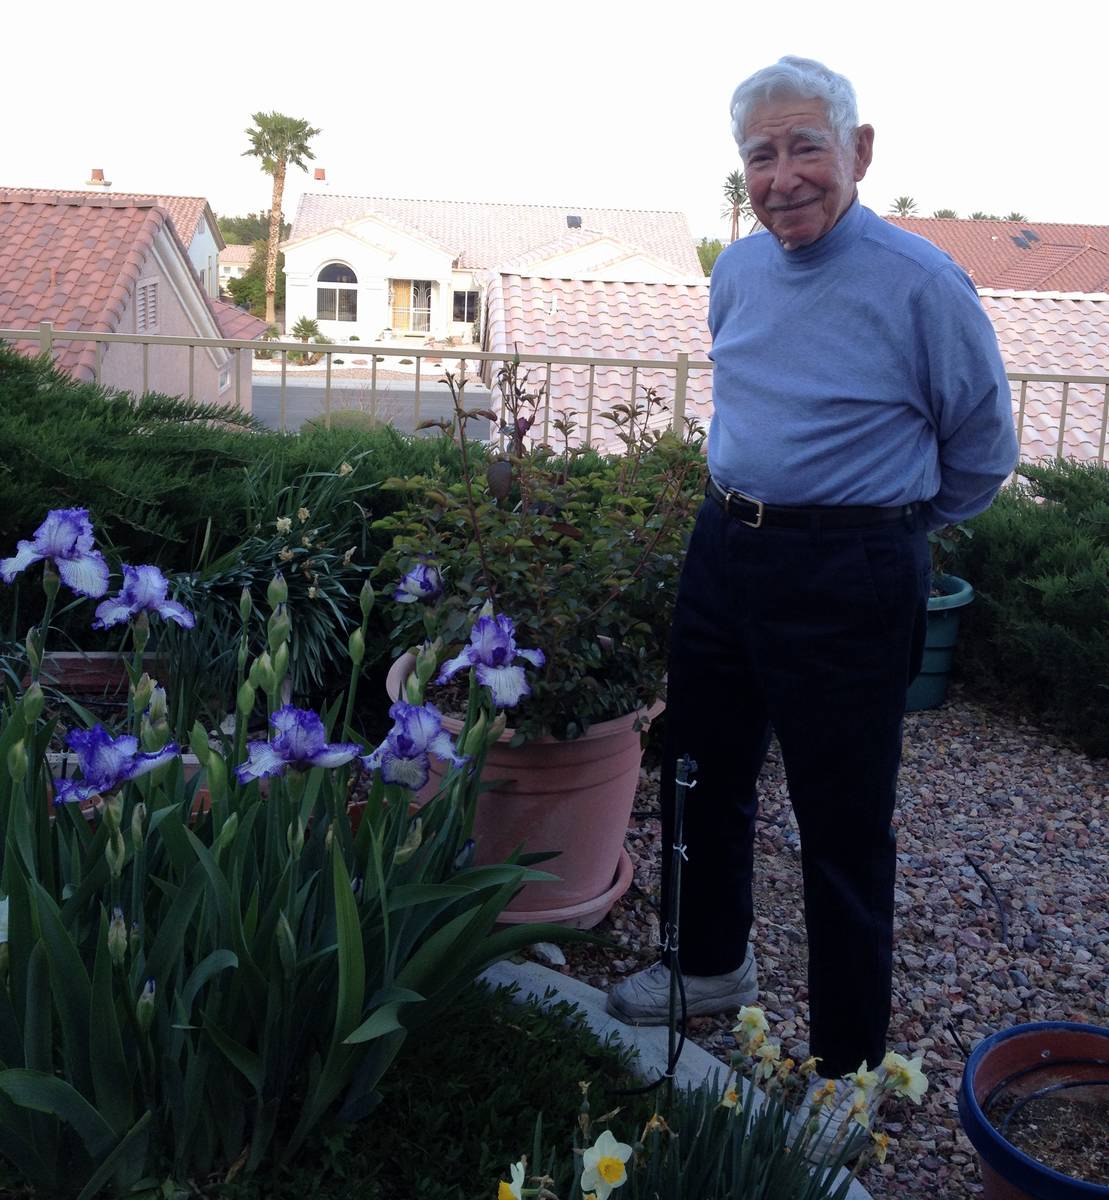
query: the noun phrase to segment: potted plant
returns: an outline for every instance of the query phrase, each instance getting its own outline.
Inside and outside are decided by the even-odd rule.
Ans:
[[[386,481],[411,495],[407,506],[374,526],[393,534],[392,550],[381,559],[387,580],[405,579],[396,594],[398,651],[437,637],[444,658],[469,641],[484,604],[495,614],[512,612],[514,644],[541,650],[544,662],[527,670],[527,689],[506,708],[507,727],[487,758],[485,778],[491,789],[479,800],[474,829],[479,861],[495,861],[507,849],[559,853],[550,868],[561,881],[528,887],[511,905],[512,919],[556,920],[587,927],[601,919],[631,880],[623,842],[638,779],[642,732],[660,709],[665,686],[666,648],[685,537],[702,494],[704,465],[697,438],[653,431],[664,406],[654,389],[606,414],[625,451],[610,458],[573,446],[573,414],[553,423],[562,448],[528,442],[544,391],[530,388],[517,360],[510,360],[497,376],[501,413],[464,407],[465,372],[445,376],[455,405],[452,421],[433,422],[459,441],[463,480],[452,485],[436,477]],[[496,421],[505,440],[504,452],[493,452],[465,437],[468,420]],[[395,664],[391,688],[395,700],[414,659]]]
[[[907,692],[906,710],[912,712],[938,707],[945,701],[958,634],[961,610],[974,600],[974,589],[967,581],[950,572],[950,565],[960,541],[973,537],[972,531],[962,523],[929,532],[932,564],[932,593],[929,598],[926,634],[921,670],[911,684]]]
[[[1071,1022],[1038,1022],[1014,1026],[987,1037],[975,1048],[965,1067],[958,1099],[961,1123],[980,1157],[985,1197],[989,1200],[1075,1200],[1109,1196],[1109,1165],[1104,1154],[1104,1136],[1109,1110],[1109,1028]],[[1096,1150],[1102,1145],[1099,1166]]]

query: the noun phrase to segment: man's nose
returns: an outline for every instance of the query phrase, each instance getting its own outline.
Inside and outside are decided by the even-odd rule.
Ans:
[[[787,193],[793,190],[798,184],[798,176],[793,158],[789,155],[782,155],[776,161],[772,188],[779,193]]]

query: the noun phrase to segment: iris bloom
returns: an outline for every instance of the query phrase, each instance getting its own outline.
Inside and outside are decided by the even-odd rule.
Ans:
[[[432,704],[416,705],[398,701],[390,707],[389,714],[395,723],[382,743],[369,755],[363,757],[362,762],[369,769],[381,768],[384,782],[418,790],[425,785],[429,776],[431,753],[459,767],[467,758],[458,754],[448,733],[443,729],[441,712]]]
[[[414,603],[418,601],[429,601],[435,599],[442,593],[443,587],[440,573],[434,565],[422,562],[414,565],[401,579],[393,595],[393,599],[399,603]]]
[[[521,1200],[525,1174],[525,1166],[523,1161],[519,1161],[510,1167],[511,1182],[500,1181],[498,1189],[498,1200]]]
[[[348,763],[361,752],[361,746],[353,743],[326,743],[323,721],[316,713],[287,705],[274,712],[269,720],[276,734],[271,741],[252,741],[248,743],[248,761],[234,768],[236,776],[242,785],[256,779],[281,775],[290,766],[302,771],[312,767],[333,768]]]
[[[444,664],[436,681],[442,685],[460,670],[474,666],[479,683],[490,688],[494,704],[497,708],[513,707],[531,691],[522,667],[513,662],[519,656],[538,668],[545,664],[544,653],[537,649],[519,649],[515,644],[513,620],[504,615],[482,615],[475,621],[470,637],[470,642],[457,657]]]
[[[18,541],[16,555],[0,561],[0,578],[9,585],[16,575],[33,563],[47,559],[53,560],[62,582],[73,591],[90,598],[100,598],[108,589],[109,568],[103,556],[93,545],[93,532],[86,508],[50,510],[46,518],[36,531],[31,541]]]
[[[157,752],[140,752],[138,738],[126,735],[113,739],[100,724],[87,731],[73,730],[67,736],[67,743],[76,753],[83,779],[56,781],[54,803],[58,805],[84,801],[96,795],[102,795],[128,781],[148,773],[178,755],[177,744],[171,742]]]
[[[618,1142],[610,1130],[604,1130],[593,1146],[583,1152],[583,1170],[581,1178],[581,1189],[594,1191],[598,1200],[607,1200],[611,1192],[625,1183],[627,1178],[625,1164],[632,1155],[631,1145]]]
[[[123,586],[118,596],[106,600],[98,605],[92,625],[94,629],[105,629],[136,616],[142,612],[153,612],[187,629],[195,627],[194,615],[181,604],[167,599],[168,581],[157,566],[151,565],[135,567],[124,564],[122,568],[124,579]]]

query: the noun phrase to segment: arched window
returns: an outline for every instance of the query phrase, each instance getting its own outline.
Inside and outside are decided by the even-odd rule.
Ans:
[[[350,267],[342,263],[332,262],[322,267],[317,277],[317,320],[342,321],[355,321],[357,317],[357,275]]]

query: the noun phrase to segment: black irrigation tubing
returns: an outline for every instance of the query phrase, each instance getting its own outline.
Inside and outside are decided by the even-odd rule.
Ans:
[[[1090,1058],[1061,1058],[1038,1062],[1013,1073],[997,1083],[985,1097],[980,1106],[984,1111],[994,1104],[1005,1089],[1017,1081],[1031,1075],[1047,1070],[1057,1070],[1064,1067],[1075,1066],[1092,1066],[1109,1068],[1109,1061]]]
[[[1081,1087],[1109,1087],[1109,1077],[1099,1079],[1075,1080],[1066,1081],[1047,1086],[1023,1097],[1015,1103],[1006,1115],[1001,1125],[996,1129],[1003,1137],[1007,1137],[1010,1123],[1016,1115],[1028,1105],[1034,1101],[1045,1098],[1069,1089]]]
[[[987,874],[980,864],[970,853],[966,851],[966,859],[985,884],[998,909],[1000,924],[1000,941],[1007,946],[1009,942],[1008,918],[1004,902]]]

